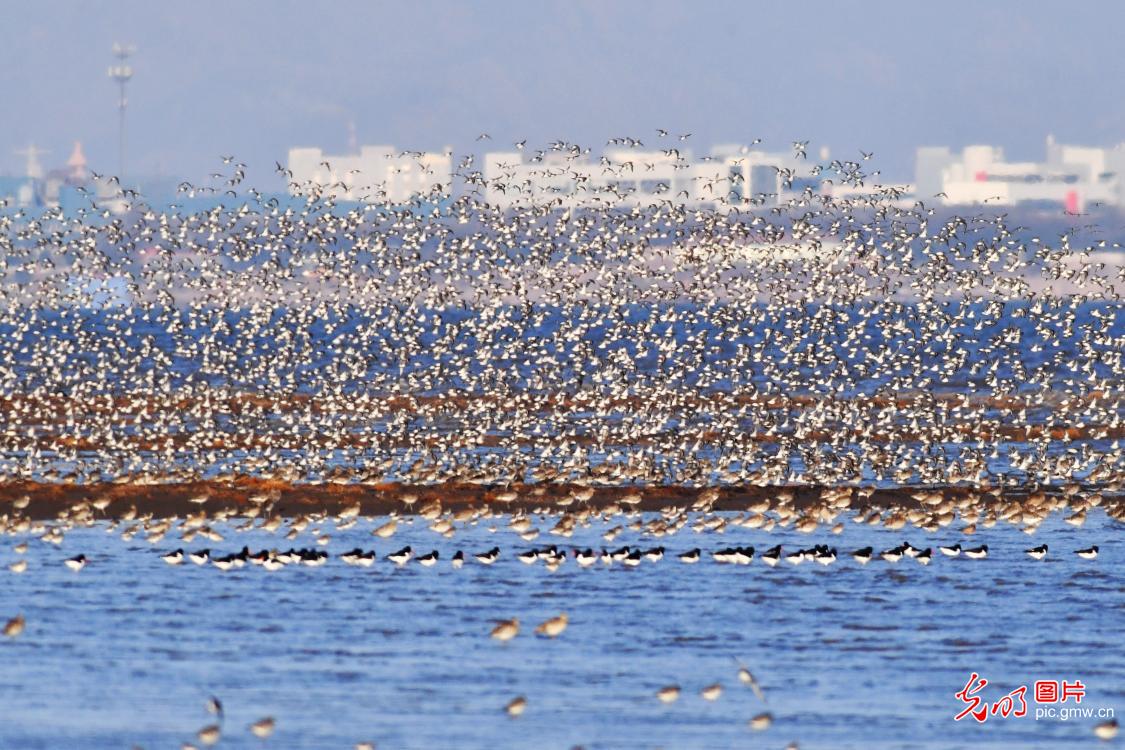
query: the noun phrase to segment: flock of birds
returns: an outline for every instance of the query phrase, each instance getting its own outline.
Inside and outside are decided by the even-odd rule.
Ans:
[[[583,201],[527,198],[501,210],[484,199],[488,188],[524,188],[487,177],[468,155],[457,166],[458,185],[395,204],[374,184],[360,204],[338,204],[328,186],[297,182],[278,164],[296,198],[279,199],[242,186],[246,166],[224,156],[226,189],[182,183],[183,202],[160,208],[125,190],[126,212],[115,214],[94,200],[75,212],[0,208],[0,476],[8,483],[91,485],[90,495],[47,523],[30,518],[27,497],[0,511],[0,531],[59,545],[68,529],[103,523],[126,539],[181,537],[161,558],[170,565],[279,568],[326,565],[331,531],[356,523],[359,507],[282,518],[269,494],[224,507],[167,519],[133,507],[110,514],[97,486],[269,480],[284,483],[419,487],[478,484],[480,503],[462,509],[405,500],[403,508],[448,540],[463,524],[504,524],[526,542],[604,520],[606,549],[553,544],[508,554],[527,564],[634,567],[663,560],[662,544],[611,546],[625,529],[657,540],[685,529],[711,534],[734,528],[842,531],[843,518],[895,530],[911,524],[931,534],[958,524],[962,536],[1005,520],[1031,534],[1055,510],[1077,527],[1096,508],[1122,523],[1123,284],[1125,274],[1101,228],[1075,223],[1058,235],[1040,236],[995,209],[959,216],[928,195],[904,201],[902,187],[874,183],[863,158],[817,163],[801,140],[792,147],[808,170],[777,169],[781,193],[716,184],[711,205],[689,205],[668,194],[642,206],[615,187],[589,191]],[[867,562],[988,556],[988,544],[915,547],[907,542],[885,549],[713,547],[669,552],[682,563],[832,565],[840,555]],[[312,528],[317,544],[215,554],[193,540],[224,541],[218,523],[294,537]],[[501,549],[418,553],[406,546],[382,556],[395,566],[491,565]],[[777,486],[773,496],[734,514],[714,511],[720,487]],[[647,487],[694,487],[698,498],[645,517],[637,510]],[[590,149],[560,140],[534,153],[547,176],[588,155]],[[601,159],[609,175],[649,169],[643,139],[625,136],[613,145],[637,154],[623,162]],[[867,504],[875,485],[908,487],[886,508]],[[379,555],[359,547],[335,556],[349,566],[371,567]],[[535,630],[553,639],[569,626],[562,613]],[[598,486],[629,489],[610,503],[590,504]],[[506,620],[490,633],[501,642],[519,634],[519,620]],[[223,733],[218,723],[198,732],[199,744],[214,745]],[[795,503],[796,485],[822,488],[812,503]],[[404,518],[396,514],[372,533],[389,539]],[[503,510],[517,498],[542,504],[532,513]],[[26,622],[17,614],[2,633],[19,637]],[[82,553],[64,560],[76,572],[92,563]],[[682,690],[670,684],[655,697],[671,704]],[[264,739],[275,727],[265,718],[249,729]],[[518,717],[528,704],[521,695],[504,709]],[[761,693],[752,675],[740,667],[739,681]],[[723,694],[719,683],[701,689],[706,701]],[[1025,552],[1040,561],[1050,552],[1042,543]],[[773,716],[763,712],[749,726],[767,729]],[[1092,561],[1097,545],[1073,551]]]
[[[1074,481],[1052,492],[1043,489],[1018,495],[999,488],[966,492],[952,488],[922,489],[891,495],[888,504],[872,502],[872,488],[827,487],[802,500],[793,488],[778,488],[748,504],[742,512],[721,512],[715,508],[722,494],[715,486],[698,491],[690,502],[665,505],[645,515],[645,490],[632,491],[613,502],[593,503],[594,493],[588,488],[573,489],[567,494],[550,498],[542,487],[524,489],[540,504],[528,509],[507,507],[520,496],[512,490],[487,492],[479,505],[444,505],[439,495],[421,503],[413,492],[402,496],[400,509],[383,519],[364,515],[361,501],[287,517],[278,510],[283,494],[276,490],[208,508],[209,495],[191,499],[197,510],[182,516],[139,513],[135,505],[113,511],[111,498],[82,499],[61,510],[52,521],[35,520],[29,494],[16,498],[0,517],[0,535],[34,537],[47,544],[62,545],[68,530],[103,524],[126,543],[139,536],[154,547],[175,534],[182,544],[159,555],[169,565],[213,566],[223,572],[251,565],[274,571],[289,566],[320,567],[329,562],[333,533],[351,530],[362,519],[373,522],[371,536],[388,541],[405,526],[418,522],[446,541],[464,529],[482,525],[491,533],[508,532],[529,543],[547,534],[561,541],[508,553],[521,563],[556,570],[571,558],[579,568],[620,566],[635,567],[665,559],[664,540],[686,530],[698,534],[721,534],[741,528],[768,532],[785,529],[807,534],[825,529],[832,534],[843,533],[846,522],[898,531],[909,525],[931,535],[959,525],[961,535],[970,536],[1004,521],[1032,536],[1051,515],[1060,513],[1068,526],[1082,527],[1091,513],[1100,510],[1117,523],[1125,522],[1125,503],[1121,496],[1087,491]],[[893,564],[906,557],[928,566],[936,553],[949,558],[986,559],[989,545],[935,545],[921,547],[906,542],[878,551],[869,546],[845,553],[863,566],[876,558]],[[184,545],[204,539],[218,544],[226,540],[220,524],[237,533],[266,532],[292,542],[303,534],[311,536],[314,546],[250,550],[248,545],[233,553],[215,554],[210,547],[185,550]],[[774,545],[756,556],[765,565],[816,563],[829,566],[838,560],[838,548],[822,543],[789,549]],[[684,565],[708,559],[721,564],[749,565],[757,554],[753,546],[723,546],[706,552],[698,546],[673,554]],[[602,524],[601,539],[610,545],[625,532],[660,541],[651,545],[625,545],[614,548],[566,545],[575,531]],[[400,568],[410,563],[429,568],[443,561],[440,549],[418,554],[410,544],[385,554],[384,560]],[[447,559],[450,567],[458,570],[469,560],[488,567],[502,558],[499,544],[482,551],[455,550]],[[369,568],[380,559],[375,550],[356,547],[335,556],[347,566]],[[68,568],[79,572],[90,562],[84,553],[65,559]],[[1026,556],[1042,561],[1049,553],[1048,543],[1024,549]],[[1083,560],[1097,559],[1098,544],[1072,551]],[[9,564],[12,573],[26,572],[26,559]],[[29,551],[26,539],[13,547],[20,556]]]
[[[563,501],[564,510],[545,503],[530,510],[512,511],[495,504],[467,508],[411,498],[388,517],[365,516],[359,504],[287,517],[276,514],[277,494],[256,495],[238,504],[210,507],[210,498],[199,498],[199,511],[180,517],[157,517],[150,513],[138,515],[135,508],[105,516],[112,506],[100,499],[75,502],[52,520],[33,520],[31,497],[20,498],[0,515],[0,533],[21,538],[13,549],[19,557],[28,554],[30,537],[50,546],[61,546],[70,530],[97,527],[118,535],[124,543],[142,538],[148,545],[131,549],[158,549],[174,536],[181,545],[158,552],[167,566],[210,567],[225,571],[247,567],[273,571],[288,567],[321,567],[333,560],[356,568],[384,567],[491,566],[504,559],[554,570],[572,560],[575,568],[637,567],[674,559],[687,566],[707,562],[729,566],[748,566],[756,561],[765,566],[832,565],[845,556],[861,567],[877,560],[891,565],[907,559],[928,566],[934,556],[980,560],[990,556],[989,544],[935,544],[923,547],[907,541],[881,550],[869,546],[839,554],[837,548],[824,543],[791,546],[778,544],[762,551],[744,545],[700,546],[677,552],[666,548],[665,541],[676,534],[720,535],[740,529],[783,529],[810,534],[820,529],[842,534],[845,522],[897,531],[910,524],[930,534],[959,524],[960,534],[970,536],[1004,522],[1034,534],[1043,521],[1058,512],[1071,527],[1085,525],[1088,514],[1099,509],[1122,513],[1120,505],[1108,505],[1103,497],[1070,483],[1057,493],[1037,492],[1017,499],[998,490],[977,496],[948,489],[913,491],[914,508],[864,505],[866,491],[850,487],[822,488],[817,499],[801,506],[793,490],[779,489],[771,499],[756,501],[742,512],[714,509],[720,496],[717,488],[702,489],[691,503],[642,512],[643,490],[615,505],[588,504],[592,498],[580,489]],[[560,542],[503,553],[500,544],[468,552],[458,549],[446,558],[438,548],[425,553],[408,544],[383,553],[360,546],[329,555],[334,533],[352,530],[362,520],[372,536],[385,542],[417,524],[445,541],[470,527],[482,526],[489,532],[530,541],[545,533],[559,537]],[[304,535],[314,546],[243,548],[234,553],[218,554],[211,548],[186,549],[183,545],[202,539],[221,544],[230,534],[267,533],[292,542]],[[611,543],[626,532],[655,541],[602,548],[565,544],[575,531],[599,525],[601,539]],[[542,638],[559,638],[572,623],[565,612],[541,621],[532,631]],[[487,636],[503,644],[523,632],[519,617],[498,621]],[[198,746],[209,747],[221,741],[222,725],[208,724],[197,733]],[[665,705],[679,701],[684,688],[671,683],[657,690],[654,698]],[[1,632],[11,639],[22,635],[27,624],[23,614],[9,619]],[[519,717],[528,709],[528,696],[518,695],[502,708],[511,718]],[[764,702],[762,687],[742,664],[737,678]],[[748,720],[750,730],[766,730],[773,724],[774,714],[765,710]],[[267,717],[249,727],[254,736],[267,739],[274,731],[274,718]],[[715,682],[698,689],[701,700],[716,701],[725,692],[722,682]],[[79,554],[63,561],[75,573],[92,564],[86,554]],[[1045,560],[1051,548],[1045,543],[1023,550],[1033,560]],[[1115,737],[1117,725],[1107,721],[1094,728],[1097,737]],[[1093,545],[1072,552],[1084,560],[1096,560],[1100,547]],[[14,574],[27,571],[26,558],[7,566]]]
[[[219,743],[223,736],[223,725],[225,718],[225,711],[222,701],[214,696],[210,696],[205,705],[208,713],[216,717],[219,722],[207,724],[195,733],[200,746],[210,747]],[[266,740],[272,736],[276,728],[276,720],[271,716],[267,716],[254,722],[248,726],[248,732],[258,739]],[[355,750],[374,750],[374,744],[361,742],[354,746]],[[198,750],[196,745],[188,741],[180,745],[180,750]],[[133,750],[141,750],[141,748],[134,746]]]
[[[134,194],[120,216],[94,205],[73,212],[0,209],[0,393],[6,419],[0,430],[0,474],[15,481],[153,483],[252,476],[297,482],[436,484],[451,481],[485,484],[582,481],[595,485],[805,483],[1052,485],[1072,478],[1096,485],[1116,481],[1122,469],[1120,271],[1110,242],[1087,225],[1045,238],[993,211],[961,217],[924,195],[912,203],[863,172],[866,159],[809,164],[809,173],[783,176],[790,188],[690,206],[670,198],[634,206],[610,189],[579,204],[530,199],[500,210],[483,200],[488,183],[468,156],[456,171],[461,187],[394,205],[374,189],[363,204],[337,204],[326,186],[291,183],[298,196],[283,201],[251,190],[215,197],[204,207],[150,205]],[[580,158],[587,149],[559,141],[540,151],[545,166]],[[815,173],[823,191],[792,181]],[[640,138],[621,139],[627,150],[644,147]]]
[[[210,564],[223,571],[241,568],[249,564],[270,571],[280,570],[288,565],[319,567],[329,562],[329,554],[325,551],[306,548],[284,550],[268,549],[252,552],[245,545],[239,552],[212,557],[210,548],[186,553],[181,548],[162,554],[161,559],[169,565],[181,565],[186,559],[199,566]],[[644,562],[661,562],[666,550],[662,547],[643,549],[625,545],[614,550],[570,549],[569,554],[579,568],[589,568],[600,562],[607,567],[619,562],[623,567],[638,567]],[[837,548],[818,543],[814,547],[783,552],[781,545],[774,545],[758,557],[767,567],[776,567],[781,560],[793,565],[811,561],[826,566],[838,560]],[[933,547],[920,548],[904,543],[876,553],[870,545],[848,553],[857,562],[864,566],[875,557],[891,563],[897,562],[905,556],[927,566],[933,559]],[[556,571],[568,558],[568,552],[552,545],[544,548],[534,548],[517,553],[516,558],[522,563],[530,565],[543,561],[547,570]],[[434,567],[440,561],[440,551],[436,550],[417,556],[410,545],[385,555],[385,560],[401,568],[413,559],[421,567]],[[720,564],[750,565],[755,556],[754,546],[723,547],[707,554],[711,559]],[[375,551],[356,548],[339,555],[340,561],[349,566],[370,567],[378,560]],[[967,559],[985,559],[989,553],[988,544],[966,549],[959,544],[937,547],[941,554],[948,557],[958,557],[963,553]],[[481,565],[492,565],[500,556],[499,547],[471,555]],[[684,564],[698,563],[705,554],[699,547],[675,555]],[[1024,550],[1025,554],[1035,560],[1045,559],[1049,549],[1047,543]],[[1085,548],[1074,550],[1074,554],[1083,559],[1097,559],[1098,545]],[[457,549],[450,559],[450,568],[460,569],[465,563],[465,552]],[[84,554],[65,560],[68,567],[76,571],[84,567],[87,561]]]
[[[187,562],[226,571],[252,566],[273,572],[289,566],[323,567],[332,557],[324,548],[265,548],[252,552],[246,544],[237,552],[215,555],[210,547],[187,551],[182,546],[160,554],[160,560],[173,567]],[[578,568],[612,567],[615,563],[627,568],[663,561],[667,548],[626,545],[613,549],[585,547],[560,548],[558,544],[516,551],[514,558],[527,566],[542,562],[548,571],[556,571],[570,558]],[[781,561],[794,566],[811,561],[826,567],[838,561],[838,548],[821,543],[786,551],[780,543],[757,555],[763,565],[775,568]],[[871,545],[846,553],[862,566],[877,558],[892,564],[906,558],[928,566],[933,559],[934,547],[917,547],[906,541],[878,552]],[[697,546],[674,555],[682,564],[695,564],[707,558],[719,564],[749,566],[757,556],[754,546],[726,546],[706,552]],[[437,566],[442,559],[440,549],[418,555],[410,544],[383,555],[386,562],[400,568],[412,562],[427,569]],[[987,543],[970,548],[959,543],[936,546],[940,555],[949,558],[985,559],[990,555]],[[380,559],[375,550],[358,547],[335,555],[346,566],[370,568]],[[635,520],[630,528],[661,536],[677,533],[675,523],[686,523],[686,508],[665,508],[662,512],[665,517],[684,514],[669,528],[652,527]],[[194,539],[198,534],[221,542],[224,538],[216,529],[186,520],[180,527],[182,539]],[[152,544],[161,541],[177,519],[149,519],[144,524]],[[722,530],[728,523],[726,516],[705,514],[693,523],[695,532]],[[511,515],[508,527],[526,539],[538,537],[538,529],[529,533],[530,521],[526,514]],[[0,532],[35,531],[25,519],[0,516]],[[491,566],[502,557],[499,545],[468,555],[482,566]],[[562,515],[551,531],[567,537],[574,531],[574,516]],[[386,539],[394,534],[400,524],[397,515],[371,532]],[[277,530],[281,524],[273,519],[256,526],[251,517],[238,530]],[[63,560],[67,568],[78,573],[90,562],[84,553]],[[300,517],[294,520],[285,536],[290,539],[307,528],[310,518]],[[1023,550],[1033,560],[1044,560],[1050,547],[1045,543]],[[462,569],[468,556],[459,548],[448,559],[449,568]],[[1100,546],[1094,545],[1072,551],[1081,559],[1096,560]],[[336,528],[348,529],[355,525],[356,516],[346,513],[335,517]],[[452,520],[441,519],[432,528],[447,537],[454,528]],[[318,545],[328,545],[331,536],[318,527],[312,530]],[[57,528],[45,532],[42,538],[61,545],[62,531]],[[604,540],[613,541],[625,528],[618,524],[603,534]],[[736,516],[728,521],[734,525],[760,526],[764,524]],[[10,572],[23,573],[28,569],[25,558],[9,565]],[[132,539],[140,527],[133,525],[122,530],[122,539]],[[473,524],[490,515],[470,509],[468,516]],[[28,551],[27,542],[19,542],[13,550],[21,556]],[[1084,510],[1070,516],[1070,521],[1085,522]],[[865,514],[852,517],[857,523],[870,522]],[[332,516],[317,517],[319,523],[331,522]],[[767,514],[755,514],[749,519],[765,519]],[[832,528],[835,533],[842,531],[842,522]],[[603,523],[614,517],[602,513]],[[500,529],[494,524],[490,529],[493,533]],[[877,523],[883,517],[875,513]]]

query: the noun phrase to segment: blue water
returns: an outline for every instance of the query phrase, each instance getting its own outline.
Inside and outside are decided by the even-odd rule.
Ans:
[[[385,519],[363,519],[347,532],[322,522],[333,555],[357,545],[386,553],[409,542],[419,551],[441,550],[439,566],[395,568],[382,558],[370,569],[350,568],[334,557],[322,568],[291,567],[272,573],[251,565],[236,571],[165,565],[157,555],[178,546],[172,533],[155,547],[138,537],[125,542],[103,524],[69,532],[59,548],[32,539],[27,573],[8,574],[18,536],[0,545],[0,622],[20,611],[28,618],[23,636],[0,640],[0,749],[179,747],[213,719],[203,709],[209,695],[219,696],[226,708],[222,748],[347,748],[365,739],[382,748],[673,748],[782,747],[794,740],[803,748],[1030,748],[1093,747],[1092,719],[952,721],[963,705],[953,697],[974,670],[991,681],[981,694],[988,702],[1037,679],[1080,679],[1087,687],[1082,707],[1125,709],[1125,547],[1119,527],[1098,512],[1079,530],[1050,518],[1033,537],[1003,523],[964,539],[951,529],[935,534],[847,523],[842,534],[755,531],[731,526],[724,535],[689,531],[657,540],[627,529],[612,545],[667,546],[663,562],[581,570],[571,560],[554,573],[518,562],[516,551],[557,541],[569,547],[605,546],[600,535],[623,519],[578,528],[570,540],[546,535],[554,519],[536,521],[545,534],[529,545],[497,518],[462,527],[446,540],[416,521],[385,541],[368,533]],[[825,542],[841,549],[894,546],[905,539],[920,547],[944,543],[989,544],[992,554],[984,561],[936,557],[928,568],[908,559],[859,566],[844,555],[836,565],[723,566],[707,560],[690,567],[674,559],[673,552],[738,544],[802,546]],[[224,543],[192,543],[222,551],[313,546],[315,524],[293,541],[259,530],[240,533],[221,523]],[[447,563],[455,549],[484,551],[495,543],[503,554],[492,568],[470,561],[458,572]],[[567,611],[570,627],[555,641],[531,635],[538,621]],[[513,617],[522,621],[520,636],[503,645],[487,637],[496,621]],[[766,705],[738,682],[736,658],[748,666],[764,686]],[[266,743],[251,736],[246,726],[268,714],[277,718],[276,735]],[[653,693],[668,683],[684,688],[676,704],[660,705]],[[770,730],[752,733],[746,720],[767,709],[776,719]],[[524,716],[510,719],[502,708],[518,694],[529,700]],[[1021,550],[1047,541],[1052,550],[1045,562],[1031,561]],[[87,569],[73,574],[61,561],[82,551],[91,559]],[[726,687],[720,700],[708,704],[697,691],[717,681]],[[1093,543],[1102,547],[1097,561],[1080,560],[1071,551]]]

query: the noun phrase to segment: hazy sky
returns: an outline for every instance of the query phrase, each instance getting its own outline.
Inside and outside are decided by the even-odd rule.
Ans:
[[[63,163],[75,139],[83,142],[92,167],[114,171],[117,159],[116,93],[106,73],[115,39],[137,44],[130,90],[128,172],[200,176],[216,167],[219,154],[233,154],[268,173],[293,145],[320,145],[331,153],[346,148],[348,121],[354,120],[359,143],[388,143],[411,149],[473,149],[476,134],[489,131],[497,148],[526,137],[534,144],[561,137],[600,149],[608,136],[632,135],[654,143],[655,127],[691,133],[697,153],[714,143],[764,138],[765,147],[785,148],[795,138],[830,145],[834,156],[855,156],[860,148],[873,149],[886,177],[909,178],[916,144],[1005,144],[1010,157],[1040,158],[1047,132],[1066,142],[1108,146],[1125,140],[1125,2],[812,2],[690,2],[593,0],[589,2],[176,2],[36,2],[6,3],[0,43],[4,103],[0,108],[0,173],[22,173],[24,160],[13,152],[31,142],[53,152],[42,160],[49,166]]]

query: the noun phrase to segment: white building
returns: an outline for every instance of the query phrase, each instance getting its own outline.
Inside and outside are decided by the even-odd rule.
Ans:
[[[403,203],[418,195],[429,195],[435,191],[448,195],[451,189],[452,153],[449,147],[440,152],[399,151],[391,146],[363,146],[355,154],[337,155],[325,155],[320,148],[291,148],[288,157],[288,168],[292,173],[289,188],[291,194],[301,193],[311,186],[318,186],[337,199],[353,201],[365,200]]]
[[[694,159],[690,150],[670,145],[664,150],[608,149],[597,160],[582,152],[562,150],[530,153],[524,151],[494,152],[484,155],[485,199],[492,205],[503,208],[532,203],[541,204],[561,200],[563,206],[592,205],[597,198],[628,206],[657,204],[663,201],[698,206],[745,205],[752,199],[760,199],[769,204],[776,203],[782,190],[782,169],[792,169],[797,173],[808,172],[808,163],[791,155],[755,151],[740,145],[716,146],[706,158]]]
[[[1001,147],[977,145],[965,147],[959,155],[946,147],[923,147],[916,151],[916,174],[917,196],[924,202],[938,195],[944,204],[968,204],[985,203],[1003,205],[1036,202],[1057,204],[1072,212],[1080,212],[1091,203],[1125,205],[1125,181],[1125,143],[1108,149],[1057,144],[1051,135],[1046,140],[1046,160],[1042,162],[1008,162]]]

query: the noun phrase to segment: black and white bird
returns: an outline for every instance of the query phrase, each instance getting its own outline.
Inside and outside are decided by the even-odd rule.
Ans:
[[[902,547],[896,547],[884,550],[880,553],[880,557],[885,561],[893,563],[897,562],[904,556],[904,551]]]
[[[183,549],[177,549],[175,550],[161,555],[161,559],[166,563],[174,566],[182,564],[184,560],[184,553]]]
[[[988,545],[982,545],[978,547],[964,550],[964,555],[970,559],[983,559],[987,557],[989,553]]]
[[[409,545],[387,555],[387,559],[400,567],[406,564],[411,558],[413,554],[413,549]]]
[[[792,565],[798,565],[804,562],[807,559],[806,550],[798,550],[784,555],[784,559]]]
[[[494,547],[486,552],[474,553],[473,557],[482,564],[487,565],[491,565],[498,559],[500,552],[499,547]]]
[[[753,547],[737,547],[733,549],[731,556],[731,562],[738,565],[749,565],[753,560],[755,551]]]
[[[300,564],[307,567],[320,567],[326,564],[329,558],[328,554],[321,550],[306,549],[301,552],[300,557]],[[245,560],[245,556],[241,559]]]
[[[775,567],[781,559],[781,545],[776,545],[763,552],[760,558],[763,563],[770,567]]]
[[[578,565],[582,568],[588,568],[595,564],[599,558],[599,554],[595,552],[590,548],[582,550],[574,550],[573,555]]]
[[[364,554],[361,548],[356,547],[351,550],[340,554],[339,557],[341,561],[348,565],[357,565],[360,558]]]

